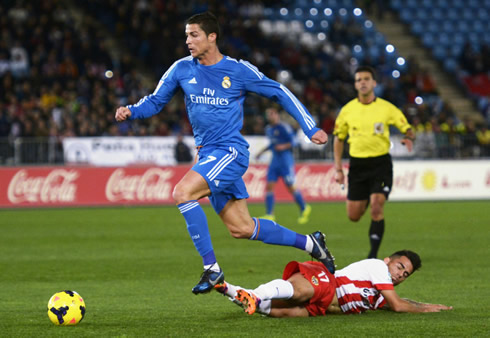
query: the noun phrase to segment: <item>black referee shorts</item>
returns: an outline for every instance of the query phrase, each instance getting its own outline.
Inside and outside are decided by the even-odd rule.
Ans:
[[[357,158],[351,157],[348,178],[348,187],[347,200],[369,200],[370,195],[374,193],[383,193],[387,200],[391,191],[393,180],[393,166],[390,154],[386,154],[378,157],[364,158]]]

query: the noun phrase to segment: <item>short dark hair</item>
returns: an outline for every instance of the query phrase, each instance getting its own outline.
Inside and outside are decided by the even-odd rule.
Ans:
[[[202,13],[196,14],[190,17],[186,22],[186,24],[198,24],[200,27],[206,34],[208,37],[212,33],[216,33],[216,41],[218,42],[220,35],[220,29],[218,20],[214,14],[208,11]]]
[[[395,258],[403,256],[407,257],[411,262],[413,266],[413,271],[412,273],[421,268],[422,265],[420,256],[416,253],[410,250],[400,250],[390,255],[390,258]]]
[[[376,72],[374,68],[373,67],[364,65],[365,66],[360,66],[356,69],[355,74],[361,72],[367,72],[371,73],[372,76],[375,81],[376,79]]]

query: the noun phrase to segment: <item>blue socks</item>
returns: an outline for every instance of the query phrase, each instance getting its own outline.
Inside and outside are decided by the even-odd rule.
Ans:
[[[265,201],[266,203],[266,214],[268,215],[272,215],[273,213],[275,201],[274,194],[274,192],[267,192]]]
[[[300,208],[300,209],[302,212],[305,208],[305,203],[302,195],[300,191],[298,190],[296,190],[293,195],[296,202]]]
[[[210,236],[206,216],[198,201],[192,200],[177,205],[180,211],[184,217],[187,225],[187,229],[196,248],[203,260],[204,266],[216,263],[216,260]]]
[[[269,220],[253,218],[255,225],[254,231],[250,239],[253,240],[258,240],[263,242],[267,244],[272,244],[286,246],[292,246],[302,250],[305,250],[307,240],[305,235],[301,235],[274,222]]]

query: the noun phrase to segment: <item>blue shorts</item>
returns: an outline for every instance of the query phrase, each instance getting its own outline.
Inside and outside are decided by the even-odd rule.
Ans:
[[[294,166],[293,162],[288,165],[283,165],[277,162],[272,161],[268,169],[267,178],[267,182],[277,182],[278,178],[282,177],[286,185],[290,186],[294,185],[295,181],[295,173]]]
[[[207,182],[211,192],[209,199],[216,213],[219,214],[229,200],[234,199],[244,199],[249,197],[242,177],[248,169],[249,161],[249,155],[237,151],[234,147],[222,148],[215,148],[208,147],[199,151],[199,160],[191,169],[200,174]]]

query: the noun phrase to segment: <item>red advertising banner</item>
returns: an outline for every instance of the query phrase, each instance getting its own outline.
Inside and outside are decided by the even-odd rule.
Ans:
[[[190,166],[150,167],[123,167],[119,168],[95,167],[67,167],[24,167],[0,168],[0,207],[89,206],[118,205],[140,205],[173,204],[172,193],[174,187],[190,168]],[[335,170],[332,165],[297,165],[297,185],[303,193],[305,200],[310,201],[323,201],[344,200],[346,192],[339,187],[334,181]],[[244,176],[251,202],[263,202],[265,197],[267,166],[263,165],[252,165]],[[276,186],[276,201],[293,201],[291,196],[282,182]]]

